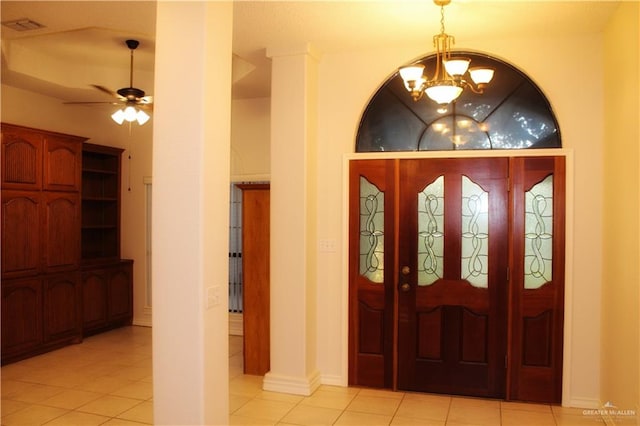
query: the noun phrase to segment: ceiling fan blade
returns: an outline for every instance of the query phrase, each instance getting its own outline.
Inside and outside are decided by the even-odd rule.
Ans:
[[[152,104],[153,102],[153,96],[149,95],[148,96],[144,96],[137,101],[141,104]]]
[[[69,101],[71,102],[63,102],[63,104],[87,105],[93,105],[100,104],[107,105],[105,104],[114,105],[119,105],[122,103],[114,101],[96,102],[75,101]]]
[[[93,84],[91,86],[109,95],[118,99],[119,99],[123,98],[115,92],[103,86]]]

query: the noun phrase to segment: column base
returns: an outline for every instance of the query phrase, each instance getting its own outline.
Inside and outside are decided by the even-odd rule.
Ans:
[[[263,390],[284,393],[307,396],[311,395],[321,384],[319,372],[316,370],[305,378],[290,376],[280,375],[270,372],[265,375],[263,381]]]

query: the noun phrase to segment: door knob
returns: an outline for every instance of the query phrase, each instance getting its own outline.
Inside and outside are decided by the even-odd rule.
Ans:
[[[411,271],[409,267],[407,266],[403,266],[401,270],[401,273],[404,275],[408,275]]]
[[[411,287],[410,284],[405,282],[406,283],[401,284],[400,289],[402,290],[400,291],[406,292],[410,291]]]

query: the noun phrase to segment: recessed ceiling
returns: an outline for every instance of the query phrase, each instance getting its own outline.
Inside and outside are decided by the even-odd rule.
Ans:
[[[4,1],[0,2],[2,22],[27,18],[46,26],[32,31],[15,31],[2,25],[2,83],[40,92],[64,100],[102,100],[105,95],[87,86],[96,84],[115,89],[129,85],[129,52],[123,41],[129,38],[137,38],[141,43],[135,54],[134,85],[152,94],[156,5],[154,1]],[[308,42],[322,52],[329,53],[389,47],[425,40],[425,54],[430,52],[431,36],[440,31],[440,10],[431,0],[321,1],[234,1],[233,52],[234,56],[233,98],[268,97],[270,92],[270,60],[264,56],[266,47],[293,46]],[[447,32],[455,35],[459,44],[472,37],[515,37],[589,34],[601,32],[620,1],[502,1],[454,0],[445,10]]]

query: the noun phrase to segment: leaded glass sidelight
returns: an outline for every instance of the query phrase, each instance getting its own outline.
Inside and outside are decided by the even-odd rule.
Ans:
[[[432,284],[443,276],[444,242],[444,176],[440,176],[427,186],[418,195],[418,265],[417,269],[418,273],[418,286],[424,286]]]
[[[466,280],[475,287],[488,288],[488,250],[489,234],[488,193],[466,176],[462,176],[462,201],[461,216],[462,222],[461,249],[461,278]]]
[[[525,232],[524,269],[524,288],[529,289],[536,289],[552,280],[553,218],[553,176],[549,175],[542,181],[533,186],[530,190],[525,192]]]
[[[360,180],[359,209],[360,219],[359,270],[360,274],[375,283],[384,283],[384,192],[381,191],[364,177],[360,176]]]

